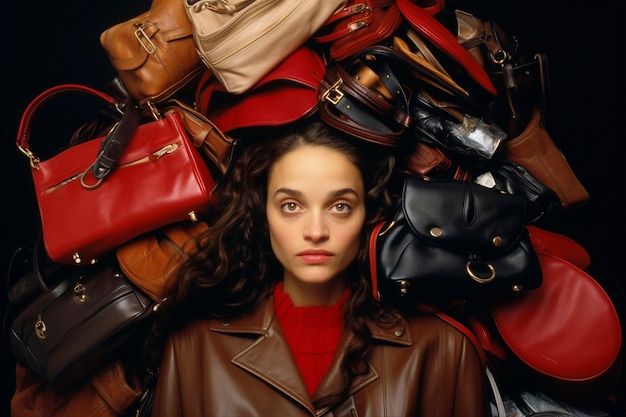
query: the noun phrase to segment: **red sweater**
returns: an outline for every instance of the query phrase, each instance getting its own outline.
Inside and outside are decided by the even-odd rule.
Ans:
[[[334,356],[343,328],[343,306],[349,295],[349,291],[347,288],[334,306],[316,306],[298,307],[294,306],[288,294],[282,291],[282,281],[275,288],[274,301],[276,314],[310,395],[312,395],[326,372]]]

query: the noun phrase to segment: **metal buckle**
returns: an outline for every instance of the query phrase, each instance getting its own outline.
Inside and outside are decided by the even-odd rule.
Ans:
[[[144,31],[143,25],[139,25],[135,31],[134,34],[136,38],[143,48],[148,54],[152,54],[156,52],[157,48],[151,40]]]
[[[321,100],[326,100],[330,102],[336,106],[339,102],[344,96],[343,92],[339,90],[339,86],[343,85],[343,81],[339,76],[338,80],[328,89],[321,95]]]

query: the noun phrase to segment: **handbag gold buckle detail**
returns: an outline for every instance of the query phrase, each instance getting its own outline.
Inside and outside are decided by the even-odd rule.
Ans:
[[[339,76],[338,80],[328,89],[321,95],[321,100],[326,100],[330,102],[334,105],[337,105],[339,101],[344,97],[344,93],[339,90],[339,86],[344,82]]]

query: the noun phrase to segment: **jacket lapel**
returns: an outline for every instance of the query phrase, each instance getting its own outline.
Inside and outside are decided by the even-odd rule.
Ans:
[[[251,334],[260,336],[250,339],[251,343],[232,358],[232,363],[261,379],[301,404],[309,410],[314,411],[308,392],[281,328],[275,316],[273,305],[273,297],[269,297],[259,308],[259,310],[249,315],[230,321],[227,326],[216,326],[211,329],[224,333],[235,333],[247,337]]]
[[[337,353],[326,374],[323,378],[314,394],[313,399],[321,398],[336,392],[343,380],[342,370],[341,366],[344,359],[346,350],[355,337],[353,333],[348,334],[344,333],[337,347]],[[374,321],[368,320],[368,326],[372,333],[372,337],[373,345],[382,342],[407,346],[412,345],[412,340],[409,333],[406,328],[406,321],[397,317],[398,321],[393,321],[393,325],[384,327]],[[348,394],[352,395],[361,390],[376,380],[380,377],[379,372],[374,365],[370,362],[368,372],[357,377],[352,383]]]
[[[276,318],[273,305],[273,297],[269,297],[256,312],[219,325],[211,326],[211,330],[223,333],[237,334],[251,339],[251,343],[233,356],[232,363],[263,380],[311,411],[315,413],[308,392],[279,323]],[[335,357],[313,396],[313,399],[320,398],[336,393],[342,383],[344,377],[341,371],[342,362],[347,348],[354,338],[354,333],[344,333],[340,340]],[[371,330],[374,344],[381,342],[410,346],[413,342],[406,328],[406,321],[400,319],[385,327],[373,321],[367,322]],[[350,388],[349,395],[356,393],[379,378],[379,372],[371,363],[368,372],[355,378]],[[318,415],[329,409],[316,410]],[[251,334],[259,337],[250,338]]]

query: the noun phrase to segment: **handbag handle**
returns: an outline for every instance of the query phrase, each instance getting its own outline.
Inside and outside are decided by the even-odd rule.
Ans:
[[[28,157],[32,169],[38,169],[40,159],[30,149],[29,139],[34,117],[42,106],[61,93],[74,92],[82,92],[90,94],[101,99],[117,109],[122,114],[122,118],[109,133],[103,142],[94,163],[91,168],[99,182],[113,170],[137,126],[140,119],[141,113],[137,106],[133,104],[131,99],[123,103],[117,100],[108,94],[90,87],[78,84],[60,84],[44,91],[32,100],[25,110],[20,121],[16,143],[19,150]]]
[[[494,95],[497,95],[497,91],[487,73],[480,63],[464,48],[459,43],[455,36],[428,11],[421,8],[416,4],[410,0],[397,0],[398,8],[409,24],[442,51],[461,65],[474,81],[487,91]]]

